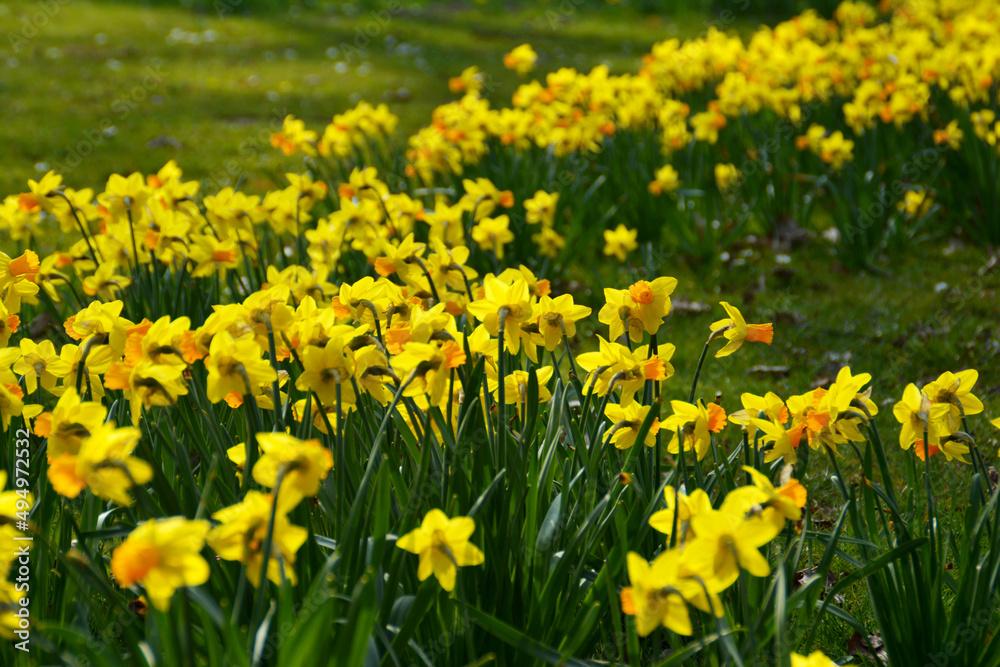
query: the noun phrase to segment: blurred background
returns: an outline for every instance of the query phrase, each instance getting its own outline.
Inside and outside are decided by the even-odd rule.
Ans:
[[[26,181],[54,168],[76,186],[101,187],[112,172],[153,171],[175,158],[189,177],[201,180],[212,190],[242,180],[255,189],[271,185],[275,171],[284,172],[268,138],[288,113],[316,128],[361,100],[387,103],[400,118],[399,141],[429,122],[432,108],[454,98],[446,82],[470,65],[478,65],[490,80],[490,102],[507,105],[519,79],[501,65],[502,55],[519,44],[530,42],[539,53],[538,78],[563,66],[588,70],[604,62],[615,72],[637,71],[642,56],[656,40],[699,36],[712,26],[746,35],[761,24],[786,19],[809,5],[830,16],[837,3],[751,0],[497,0],[469,1],[359,0],[355,2],[287,2],[283,0],[205,0],[113,2],[82,0],[20,0],[0,3],[0,191],[5,195],[22,191]]]

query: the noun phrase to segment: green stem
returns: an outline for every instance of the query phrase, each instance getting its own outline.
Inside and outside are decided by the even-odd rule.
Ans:
[[[930,467],[930,455],[928,437],[928,423],[924,419],[924,431],[923,435],[925,478],[925,491],[927,496],[928,510],[928,535],[930,543],[931,572],[936,572],[937,562],[936,525],[936,510],[933,492]]]
[[[268,577],[268,568],[273,542],[279,496],[280,490],[286,470],[284,465],[279,468],[272,497],[272,506],[265,540],[262,546],[262,559],[258,589],[255,602],[252,627],[256,630],[248,634],[251,645],[254,640],[256,631],[260,624],[263,613]]]
[[[711,336],[706,343],[701,354],[695,373],[689,399],[689,403],[694,403],[696,392],[697,383],[710,345],[713,339]]]
[[[271,320],[269,313],[264,315],[267,330],[269,347],[270,362],[275,371],[276,376],[272,384],[274,421],[274,430],[284,432],[284,416],[281,411],[280,386],[280,382],[278,378],[279,369],[277,361],[275,338]]]
[[[505,332],[506,318],[510,311],[505,305],[498,310],[498,353],[497,357],[498,369],[498,403],[497,407],[499,419],[498,423],[497,438],[498,454],[502,456],[503,467],[507,468],[508,464],[506,448],[506,420],[505,387]]]

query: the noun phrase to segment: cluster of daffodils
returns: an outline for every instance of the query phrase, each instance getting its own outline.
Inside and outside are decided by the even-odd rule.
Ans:
[[[566,67],[522,86],[514,93],[511,108],[493,109],[481,97],[484,74],[473,66],[451,81],[450,88],[464,98],[435,110],[433,123],[410,139],[409,166],[425,180],[476,163],[488,150],[488,141],[497,140],[503,145],[553,147],[557,153],[598,150],[603,139],[622,129],[659,128],[666,154],[698,141],[714,144],[732,118],[769,111],[798,125],[808,110],[840,98],[844,124],[859,135],[879,124],[901,127],[917,120],[929,122],[934,91],[939,91],[974,121],[977,137],[995,146],[997,122],[989,105],[1000,66],[992,50],[980,48],[983,42],[997,37],[999,27],[993,4],[985,1],[962,3],[926,2],[915,8],[906,3],[880,2],[881,15],[867,3],[842,2],[831,21],[811,10],[773,27],[761,27],[746,41],[711,28],[704,36],[683,42],[675,38],[655,44],[637,74],[611,75],[603,65],[586,74]],[[810,150],[824,143],[819,155],[836,169],[852,159],[852,140],[814,124],[809,129]],[[534,68],[538,55],[527,44],[505,55],[504,66],[524,74]],[[935,130],[933,142],[957,147],[963,136],[954,119]],[[700,112],[677,100],[693,92],[714,90],[714,95]],[[297,138],[307,153],[310,140],[301,131],[287,126],[284,135]],[[329,127],[346,124],[339,115]],[[363,113],[374,113],[366,104]]]
[[[504,268],[504,247],[516,242],[507,212],[517,205],[513,193],[483,179],[463,181],[463,193],[435,192],[433,207],[389,188],[373,168],[357,169],[335,190],[305,175],[290,174],[290,187],[259,197],[228,191],[203,197],[172,162],[154,175],[114,176],[103,193],[70,190],[52,173],[17,197],[22,240],[35,241],[35,231],[57,224],[74,237],[68,249],[0,256],[0,421],[7,432],[19,417],[46,445],[43,469],[49,488],[68,503],[90,499],[140,515],[128,537],[109,548],[113,583],[143,597],[156,609],[167,610],[177,589],[206,584],[215,560],[236,562],[251,587],[297,585],[297,556],[316,526],[310,510],[340,493],[343,448],[373,440],[371,417],[398,424],[414,442],[455,441],[470,418],[518,440],[558,390],[576,392],[579,425],[593,433],[589,447],[656,457],[677,469],[720,457],[727,425],[761,464],[783,466],[779,485],[755,467],[746,467],[749,483],[713,501],[703,489],[666,488],[666,507],[649,520],[667,541],[651,563],[635,552],[627,555],[628,585],[621,590],[621,605],[643,637],[662,626],[684,636],[694,634],[698,609],[707,621],[723,613],[723,599],[742,573],[769,576],[768,545],[802,514],[807,491],[792,475],[803,454],[800,445],[836,456],[840,447],[867,440],[878,408],[871,398],[871,375],[842,368],[832,384],[793,397],[743,394],[738,412],[697,398],[697,371],[689,400],[659,401],[673,375],[675,346],[663,339],[677,280],[664,275],[605,290],[596,313],[523,265]],[[248,428],[217,463],[236,491],[203,516],[164,516],[153,501],[162,472],[151,466],[147,434],[189,407],[219,423],[244,418]],[[984,410],[973,393],[977,372],[945,373],[921,389],[911,384],[893,412],[902,425],[899,444],[925,459],[938,452],[961,461],[975,449],[964,420]],[[418,556],[411,564],[419,582],[433,577],[446,592],[462,595],[462,569],[485,563],[473,518],[428,508],[418,526],[395,539],[395,547]],[[771,323],[751,323],[732,303],[720,302],[720,318],[708,324],[704,356],[728,357],[747,345],[771,345],[775,331]],[[27,517],[34,498],[21,490],[0,492],[0,566],[13,572],[16,538],[36,530]],[[522,203],[526,226],[558,249],[559,194],[540,190]],[[574,351],[578,328],[593,319],[602,327],[594,349]],[[29,335],[20,318],[45,312],[50,329]],[[171,309],[171,302],[195,303],[189,315],[142,315]],[[11,610],[16,592],[5,579],[0,599]],[[670,171],[657,176],[661,194],[674,188]],[[18,619],[5,613],[0,620],[5,633],[17,628]],[[340,207],[324,217],[320,203],[335,198]],[[830,664],[820,653],[795,664]],[[628,247],[627,231],[607,243]],[[347,427],[368,437],[345,439]],[[379,455],[360,447],[355,459]],[[618,481],[632,482],[625,465]]]
[[[338,508],[353,502],[344,461],[380,461],[379,438],[396,426],[407,443],[458,442],[472,420],[482,425],[506,462],[556,394],[575,396],[565,419],[583,434],[571,456],[589,456],[582,447],[666,463],[676,472],[726,455],[724,430],[757,458],[745,485],[715,499],[683,480],[665,490],[666,507],[648,520],[666,539],[652,561],[630,552],[620,606],[643,637],[662,626],[684,636],[696,632],[691,608],[716,618],[739,575],[769,576],[768,545],[801,519],[807,491],[792,474],[812,449],[831,455],[873,438],[872,376],[843,367],[830,385],[792,396],[742,394],[739,411],[698,398],[697,378],[709,351],[721,359],[749,344],[771,345],[775,331],[771,323],[752,323],[728,301],[711,324],[688,400],[660,401],[673,375],[675,346],[664,339],[676,279],[662,275],[606,290],[593,309],[548,282],[548,263],[582,238],[603,238],[603,254],[623,262],[639,247],[637,230],[620,223],[591,233],[563,224],[581,204],[551,179],[540,187],[462,175],[496,149],[519,153],[541,147],[557,158],[600,151],[621,132],[649,132],[668,160],[693,146],[723,142],[736,120],[768,112],[788,121],[799,156],[847,173],[864,133],[919,124],[933,144],[957,151],[967,142],[963,126],[992,150],[1000,127],[992,110],[1000,62],[995,50],[970,48],[996,36],[1000,24],[989,2],[970,2],[960,10],[935,1],[906,9],[882,2],[888,22],[865,4],[844,2],[831,22],[811,12],[742,40],[714,30],[696,41],[657,43],[636,75],[612,76],[604,66],[584,74],[565,68],[519,87],[509,108],[491,109],[482,72],[471,67],[449,83],[460,98],[435,110],[432,123],[409,140],[401,177],[370,167],[398,123],[385,105],[360,104],[317,133],[290,116],[271,141],[284,155],[307,154],[316,173],[287,173],[288,186],[257,195],[229,188],[207,194],[172,161],[154,174],[113,175],[102,192],[68,187],[52,172],[0,204],[0,227],[18,250],[0,254],[0,422],[5,433],[23,424],[45,442],[44,482],[65,506],[119,507],[132,531],[107,549],[114,583],[166,611],[176,590],[206,584],[216,560],[240,563],[241,577],[256,589],[297,584],[296,560],[333,497]],[[985,469],[966,422],[985,409],[973,393],[978,373],[967,369],[906,390],[892,412],[901,425],[899,444],[926,462],[936,453]],[[224,501],[186,517],[157,509],[166,475],[152,464],[151,437],[187,419],[204,419],[213,431],[246,421],[221,437],[214,470],[228,485]],[[442,589],[461,597],[463,569],[484,564],[474,520],[431,507],[391,538],[421,582],[433,576]],[[36,499],[24,488],[3,491],[6,474],[0,474],[0,610],[0,634],[19,627],[14,571],[20,538],[41,533],[29,518]],[[681,171],[671,164],[649,165],[642,196],[672,198],[683,194]],[[711,169],[716,190],[733,201],[747,177],[731,153]],[[936,206],[933,191],[913,187],[896,208],[908,220],[920,219]],[[806,109],[840,100],[844,129],[807,122]],[[539,59],[529,44],[507,53],[503,65],[526,76]],[[595,319],[601,328],[595,344],[578,353],[578,328]],[[831,665],[824,655],[792,657],[796,667]],[[324,158],[339,163],[342,179],[321,178]],[[947,98],[954,118],[931,112],[934,100]],[[762,471],[764,463],[782,471],[777,485]],[[696,110],[682,96],[712,98]],[[627,461],[613,477],[628,486]],[[510,258],[542,256],[529,267]],[[55,229],[68,243],[49,247]]]
[[[923,460],[932,455],[942,453],[948,461],[958,460],[964,463],[970,463],[965,457],[970,453],[971,437],[968,433],[966,417],[984,412],[984,405],[972,392],[978,379],[978,370],[969,369],[957,372],[944,372],[935,381],[925,384],[921,389],[912,383],[906,387],[901,400],[894,406],[893,413],[901,425],[899,444],[905,450],[913,449],[915,455]],[[990,422],[1000,429],[1000,418]]]
[[[938,157],[964,148],[970,138],[995,153],[1000,122],[989,104],[995,103],[1000,60],[979,45],[999,39],[1000,27],[992,3],[982,1],[956,6],[928,1],[915,10],[903,4],[881,2],[882,18],[866,4],[844,2],[831,22],[809,12],[773,27],[761,27],[747,42],[712,29],[703,37],[685,42],[673,39],[654,45],[637,74],[613,75],[602,65],[585,74],[565,67],[517,88],[509,108],[493,108],[483,94],[483,73],[472,67],[451,83],[463,96],[434,110],[432,123],[409,138],[400,175],[379,174],[371,165],[383,158],[399,120],[386,106],[364,103],[335,117],[323,131],[313,131],[291,115],[270,140],[283,154],[309,156],[313,174],[287,174],[289,186],[257,195],[228,188],[205,194],[171,162],[154,175],[114,176],[103,193],[63,187],[60,175],[50,173],[0,204],[0,228],[27,245],[44,233],[38,220],[55,218],[63,234],[80,236],[78,242],[49,256],[37,269],[37,283],[55,300],[68,271],[81,276],[81,295],[106,300],[131,285],[130,266],[179,254],[192,261],[191,276],[219,275],[257,259],[262,250],[261,226],[305,238],[316,289],[331,289],[328,280],[346,251],[357,250],[374,259],[409,235],[479,249],[501,259],[511,244],[531,245],[530,253],[556,258],[585,234],[564,224],[576,203],[559,194],[569,182],[589,177],[577,167],[525,200],[515,203],[510,184],[495,184],[484,178],[455,178],[482,163],[486,155],[542,149],[559,158],[575,153],[597,155],[621,132],[658,134],[666,164],[643,164],[649,197],[676,197],[687,188],[708,187],[724,198],[733,198],[746,181],[744,166],[760,161],[766,170],[807,169],[806,153],[835,176],[856,160],[864,134],[883,126],[899,131],[912,125],[915,141]],[[802,159],[777,159],[743,143],[741,124],[765,112],[764,124],[778,123],[779,134],[802,153]],[[623,261],[639,247],[637,230],[615,221],[604,233],[604,254]],[[913,183],[898,204],[908,220],[920,218],[931,208],[928,189]],[[723,141],[727,150],[711,149],[710,155],[728,155],[701,174],[685,161],[695,144],[710,146]],[[505,65],[524,74],[533,68],[539,56],[525,43],[505,56]],[[820,124],[810,120],[821,105],[839,105],[837,120]],[[912,167],[900,176],[907,182],[933,170]],[[863,171],[883,169],[867,154]],[[695,99],[715,91],[702,110]],[[341,175],[334,187],[318,176]]]
[[[402,418],[416,434],[434,409],[450,416],[452,422],[433,426],[458,430],[458,408],[478,393],[483,405],[510,406],[522,418],[533,374],[541,404],[549,400],[553,379],[562,373],[557,351],[576,369],[569,343],[591,311],[567,294],[553,296],[550,284],[522,266],[480,276],[468,263],[465,220],[471,225],[469,236],[499,259],[509,238],[497,224],[514,198],[485,180],[467,181],[464,197],[429,212],[400,201],[370,169],[356,171],[337,193],[344,204],[366,212],[352,219],[344,209],[304,231],[306,265],[261,266],[263,228],[279,243],[284,232],[300,232],[317,200],[328,195],[324,184],[298,176],[288,191],[257,198],[230,191],[196,200],[197,185],[182,180],[180,170],[170,163],[154,176],[113,177],[104,193],[73,192],[51,173],[18,198],[33,227],[50,220],[79,235],[79,241],[42,259],[31,249],[14,258],[2,255],[5,346],[0,354],[3,425],[20,416],[48,443],[46,475],[54,491],[71,500],[85,493],[120,506],[142,505],[155,470],[140,456],[143,421],[183,400],[235,410],[270,411],[275,428],[235,445],[226,452],[244,491],[237,503],[213,513],[210,521],[175,517],[146,520],[113,554],[112,571],[121,587],[141,584],[153,605],[165,609],[175,588],[203,583],[207,570],[199,553],[207,544],[220,559],[243,562],[250,583],[295,581],[295,555],[308,533],[288,516],[303,499],[315,496],[335,463],[331,451],[315,440],[301,440],[287,432],[294,422],[326,435],[340,433],[345,417],[369,403],[390,407],[407,400]],[[608,291],[598,318],[609,330],[598,351],[578,355],[585,393],[601,397],[615,447],[633,446],[652,406],[636,399],[637,392],[671,377],[673,345],[655,340],[669,312],[676,279],[663,277]],[[397,546],[421,555],[419,578],[435,575],[446,590],[454,586],[457,567],[482,563],[482,553],[468,542],[475,523],[430,512],[420,529],[398,539]],[[128,318],[123,300],[160,271],[204,284],[222,299],[202,323],[186,317]],[[771,342],[770,325],[748,325],[736,309],[724,303],[728,317],[712,325],[712,339],[726,339],[723,356],[747,341]],[[18,335],[21,308],[47,305],[67,311],[57,343]],[[558,198],[541,190],[525,203],[528,224],[552,231]],[[366,255],[375,274],[334,285],[342,246]],[[483,362],[486,379],[481,387],[464,387],[466,366]],[[687,413],[679,408],[664,424],[687,434]],[[132,423],[118,427],[103,402],[124,399],[116,414]],[[414,225],[423,222],[429,242],[415,241]],[[647,446],[657,440],[658,424],[641,437]],[[260,275],[260,289],[247,290],[251,278]],[[322,243],[323,233],[335,234],[336,243]],[[531,371],[519,368],[522,350]],[[76,285],[95,299],[85,302]]]
[[[1000,38],[1000,23],[992,2],[978,0],[963,3],[923,2],[915,8],[904,2],[881,2],[877,10],[865,3],[845,1],[829,21],[811,10],[773,27],[761,27],[746,40],[711,28],[703,36],[685,41],[674,38],[655,44],[636,73],[613,75],[604,64],[586,73],[565,67],[518,86],[507,107],[494,107],[487,95],[484,71],[471,66],[449,81],[450,89],[461,97],[435,109],[430,124],[407,139],[403,170],[411,191],[447,184],[496,157],[541,150],[558,159],[577,154],[596,159],[623,133],[633,133],[623,144],[658,136],[663,161],[628,165],[652,176],[646,185],[651,198],[682,192],[698,198],[706,187],[723,200],[736,194],[746,181],[740,166],[751,163],[790,181],[823,170],[835,184],[846,178],[862,189],[875,187],[885,167],[869,150],[855,157],[875,140],[864,136],[880,131],[902,137],[899,143],[943,160],[950,151],[964,150],[971,138],[976,144],[963,159],[978,160],[978,148],[1000,157],[1000,122],[995,113],[1000,64],[993,47]],[[290,116],[272,141],[285,152],[333,157],[343,173],[363,163],[384,141],[396,121],[386,109],[364,104],[336,118],[322,133],[306,130],[301,121]],[[605,232],[605,254],[623,259],[636,248],[636,230],[619,224]],[[566,231],[550,224],[531,236],[539,253],[555,257],[566,244]],[[504,65],[523,75],[535,68],[539,55],[525,43],[504,56]],[[747,144],[746,135],[760,135],[763,126],[801,154],[775,153],[775,146]],[[486,248],[510,233],[502,222],[493,221],[480,230],[475,241]],[[729,157],[701,172],[702,162],[688,159],[697,145],[712,147],[698,155]],[[930,169],[913,169],[912,163],[899,177],[916,189]],[[906,220],[914,220],[913,204],[906,202]],[[834,118],[822,125],[811,120],[819,115]],[[858,160],[859,170],[844,169]],[[451,208],[435,211],[447,218]],[[578,168],[572,178],[586,178]]]
[[[807,494],[805,488],[795,479],[790,477],[777,489],[767,477],[751,467],[745,466],[754,484],[732,490],[726,495],[718,509],[713,509],[711,499],[704,490],[698,489],[688,495],[669,486],[665,491],[666,508],[650,516],[649,525],[666,536],[669,545],[651,563],[635,552],[628,553],[627,562],[630,585],[621,590],[622,612],[635,617],[638,635],[645,636],[661,626],[685,636],[693,633],[688,605],[715,616],[723,615],[723,607],[718,595],[737,582],[741,569],[759,578],[770,575],[769,560],[759,551],[783,531],[787,522],[800,520]]]
[[[297,582],[294,567],[296,553],[308,537],[308,529],[292,524],[287,515],[305,498],[315,496],[332,465],[332,454],[317,440],[304,441],[283,433],[260,433],[255,436],[260,455],[252,469],[253,480],[272,492],[248,490],[241,502],[213,513],[214,524],[204,520],[188,520],[183,517],[156,519],[139,524],[112,554],[111,571],[120,587],[130,587],[141,584],[150,602],[159,609],[167,609],[177,588],[200,585],[209,578],[209,566],[201,554],[206,544],[214,551],[218,558],[243,563],[248,582],[258,588],[265,579],[279,585],[286,581],[293,585]],[[232,458],[239,460],[240,456],[231,454]]]

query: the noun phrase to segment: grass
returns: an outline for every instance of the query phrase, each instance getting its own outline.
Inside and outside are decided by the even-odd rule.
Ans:
[[[710,397],[720,392],[727,413],[741,408],[739,397],[744,391],[760,395],[772,390],[783,398],[831,383],[842,365],[849,365],[854,373],[870,372],[875,379],[872,397],[883,414],[878,418],[887,447],[897,447],[892,408],[907,383],[926,384],[944,371],[977,368],[981,373],[975,392],[984,402],[986,415],[1000,414],[1000,377],[990,371],[1000,357],[996,322],[989,302],[1000,288],[1000,270],[989,270],[990,254],[972,246],[950,252],[940,248],[925,248],[925,255],[910,254],[894,258],[891,274],[849,273],[838,264],[821,241],[795,251],[789,264],[778,263],[768,244],[748,245],[731,253],[737,259],[705,276],[680,263],[658,266],[655,274],[679,277],[675,295],[718,309],[717,301],[742,303],[749,322],[774,322],[775,336],[771,347],[757,345],[741,350],[740,360],[708,358],[699,381],[699,394]],[[714,313],[694,313],[676,309],[667,323],[666,338],[678,346],[673,359],[678,383],[669,382],[665,399],[687,400],[687,379],[691,377]],[[964,468],[944,467],[943,487],[952,489],[941,502],[963,504],[968,481]],[[997,452],[998,435],[980,416],[969,419],[982,451],[990,454]],[[839,502],[832,482],[817,473],[811,493],[820,502]],[[625,285],[632,274],[622,274],[579,276],[592,285]],[[849,462],[842,471],[854,481],[860,481],[858,466]],[[833,473],[824,457],[816,457],[812,470]],[[594,288],[589,306],[600,307],[604,295]],[[904,457],[892,457],[902,479]],[[603,327],[595,334],[607,335]]]
[[[738,361],[708,359],[699,383],[699,392],[708,398],[719,391],[727,413],[740,408],[739,395],[745,391],[760,395],[772,390],[783,398],[831,383],[842,364],[856,372],[871,372],[874,378],[873,398],[882,413],[877,419],[888,454],[893,478],[906,481],[906,455],[897,450],[898,425],[891,412],[907,382],[923,385],[948,369],[978,368],[981,373],[976,392],[989,415],[1000,413],[1000,377],[990,371],[998,360],[997,327],[989,303],[1000,287],[1000,271],[987,269],[991,254],[972,247],[951,251],[942,246],[893,257],[890,274],[850,273],[839,266],[821,242],[793,251],[790,264],[778,264],[768,244],[752,245],[730,253],[740,259],[705,276],[679,264],[658,267],[658,274],[676,275],[680,280],[675,294],[714,306],[721,300],[747,304],[744,313],[750,321],[774,321],[776,331],[773,346],[745,346]],[[674,364],[679,382],[669,383],[665,399],[687,400],[687,378],[691,377],[712,316],[677,311],[668,321],[667,338],[677,345]],[[944,530],[962,532],[961,519],[969,494],[970,470],[965,466],[948,465],[941,460],[934,462],[937,501]],[[808,484],[812,515],[834,520],[843,504],[828,458],[812,451]],[[875,631],[877,626],[865,583],[857,583],[844,592],[843,608]],[[831,655],[844,654],[854,629],[830,618],[821,627],[818,646]],[[980,415],[969,420],[987,464],[996,466],[997,433]],[[850,451],[839,462],[849,488],[863,485],[862,469]],[[738,431],[726,431],[722,441],[725,452],[735,448]],[[785,373],[743,371],[747,369],[778,366]],[[842,562],[833,569],[838,576],[851,570]],[[623,273],[610,284],[625,284],[629,278]],[[916,491],[899,486],[896,491],[906,496]]]
[[[74,187],[101,187],[110,173],[151,172],[172,158],[209,190],[240,181],[253,191],[273,185],[274,175],[302,166],[272,151],[267,137],[284,115],[293,113],[315,128],[360,100],[386,101],[401,118],[400,138],[426,123],[434,106],[451,99],[446,79],[477,63],[494,81],[493,101],[508,100],[518,81],[499,64],[503,53],[526,40],[539,49],[541,73],[565,66],[585,68],[607,61],[615,71],[630,71],[653,42],[667,36],[696,34],[703,24],[695,15],[671,17],[602,11],[580,12],[553,24],[544,16],[521,9],[501,14],[463,4],[436,4],[422,10],[401,12],[383,25],[368,15],[321,12],[259,16],[198,14],[172,7],[78,3],[64,4],[17,54],[5,53],[0,89],[8,100],[0,128],[4,151],[0,181],[3,193],[21,192],[25,180],[56,167]],[[788,262],[760,240],[730,249],[730,259],[708,273],[666,257],[651,266],[618,271],[577,267],[553,291],[579,294],[578,300],[598,308],[603,285],[625,285],[644,273],[679,277],[675,295],[714,307],[721,299],[740,304],[750,321],[774,321],[776,333],[773,347],[747,346],[736,365],[710,358],[700,380],[701,395],[720,393],[727,411],[738,409],[740,393],[775,391],[784,398],[830,382],[841,365],[877,376],[874,392],[887,445],[894,446],[891,411],[905,383],[930,381],[943,371],[975,367],[983,371],[976,391],[992,416],[1000,412],[1000,377],[990,372],[1000,355],[994,303],[1000,284],[1000,271],[989,270],[990,253],[958,243],[930,245],[891,258],[886,275],[844,272],[821,239],[793,251]],[[665,334],[676,346],[677,381],[669,384],[668,399],[683,399],[712,315],[676,308]],[[935,461],[943,477],[935,482],[944,511],[961,506],[966,496],[966,470]],[[815,459],[809,493],[819,509],[839,504],[825,459]],[[354,45],[355,31],[379,23],[380,27],[363,58],[345,60],[343,44]],[[862,619],[870,613],[862,584],[853,588],[844,607]],[[19,26],[18,17],[36,10],[36,3],[14,2],[0,17],[5,25]],[[996,452],[996,438],[980,418],[972,420],[982,450]],[[843,650],[847,638],[830,622],[820,643]],[[582,330],[580,345],[589,349],[603,330]],[[861,483],[858,464],[843,465],[848,482]],[[899,478],[904,479],[902,456],[892,457]]]
[[[653,42],[671,36],[692,36],[705,29],[698,15],[664,16],[627,12],[521,9],[500,13],[468,3],[441,3],[373,15],[371,10],[283,13],[256,16],[192,12],[179,7],[79,2],[59,5],[30,39],[3,46],[0,91],[6,99],[0,138],[5,148],[0,175],[0,193],[22,192],[26,180],[55,167],[77,186],[102,187],[110,173],[153,172],[170,159],[176,159],[189,177],[205,181],[212,190],[242,181],[254,190],[269,186],[278,164],[268,138],[287,114],[295,114],[314,128],[327,124],[332,116],[362,101],[385,102],[400,116],[399,141],[429,122],[432,108],[451,99],[446,80],[475,63],[491,78],[493,101],[508,103],[519,79],[501,66],[502,54],[527,41],[540,52],[540,73],[566,66],[587,69],[605,61],[616,71],[633,70]],[[0,24],[20,35],[23,17],[30,21],[38,3],[17,0],[0,8]],[[365,42],[364,31],[375,36]]]

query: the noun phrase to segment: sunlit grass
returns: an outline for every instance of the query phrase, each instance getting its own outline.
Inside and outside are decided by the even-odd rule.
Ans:
[[[432,108],[452,98],[446,81],[473,62],[486,72],[496,87],[491,97],[498,104],[508,104],[519,79],[501,66],[502,55],[522,42],[531,42],[539,52],[542,73],[567,65],[584,70],[606,61],[615,72],[633,70],[653,42],[671,36],[694,36],[705,29],[701,18],[689,13],[678,17],[604,11],[563,13],[557,9],[498,13],[472,5],[439,5],[373,17],[367,9],[350,18],[338,10],[304,12],[295,18],[284,12],[259,16],[198,14],[177,7],[81,2],[63,4],[22,48],[4,58],[0,88],[5,94],[0,137],[5,149],[0,161],[0,191],[19,192],[27,179],[45,172],[38,164],[59,167],[81,185],[102,186],[111,173],[153,172],[169,159],[177,159],[190,177],[221,185],[242,182],[261,190],[280,169],[267,137],[288,113],[317,125],[362,100],[386,101],[400,117],[399,141],[429,122]],[[0,24],[18,29],[20,18],[38,9],[36,3],[18,0],[3,7]],[[736,27],[753,26],[748,18]],[[365,30],[375,35],[366,43]]]

